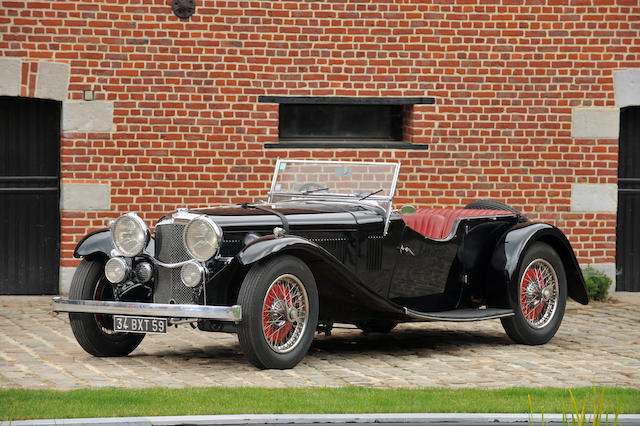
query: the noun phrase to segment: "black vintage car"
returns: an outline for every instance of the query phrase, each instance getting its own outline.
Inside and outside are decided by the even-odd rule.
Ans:
[[[69,300],[54,298],[53,311],[68,312],[73,333],[81,347],[94,356],[125,356],[136,348],[146,333],[165,333],[171,324],[190,323],[205,331],[237,332],[241,346],[249,361],[259,368],[292,368],[304,357],[316,332],[330,333],[333,323],[352,323],[366,332],[389,332],[397,323],[413,321],[470,321],[499,318],[507,334],[517,343],[536,345],[550,341],[560,325],[568,296],[585,305],[588,301],[584,280],[572,249],[565,235],[552,225],[530,221],[516,210],[495,200],[476,201],[463,208],[437,209],[391,208],[400,165],[391,163],[278,160],[267,201],[223,207],[179,209],[157,221],[154,238],[144,221],[133,212],[120,216],[106,229],[87,235],[76,247],[74,255],[83,259],[72,278]]]

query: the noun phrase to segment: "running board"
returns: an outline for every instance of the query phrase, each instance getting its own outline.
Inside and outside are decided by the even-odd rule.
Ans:
[[[515,312],[511,309],[494,308],[478,309],[462,309],[438,312],[420,312],[404,307],[405,314],[414,319],[428,321],[439,321],[462,322],[466,322],[492,319],[513,316]]]

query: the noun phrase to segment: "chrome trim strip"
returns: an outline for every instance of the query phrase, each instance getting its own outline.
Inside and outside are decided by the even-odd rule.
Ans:
[[[196,261],[195,259],[189,259],[181,262],[175,263],[166,263],[162,262],[155,258],[151,256],[147,257],[154,265],[170,269],[180,268],[184,265],[189,262]],[[223,262],[226,264],[230,263],[235,257],[225,257],[217,255],[212,259]]]
[[[296,159],[285,159],[284,162],[289,163],[311,163],[334,164],[343,164],[348,163],[368,165],[397,165],[398,163],[385,162],[369,161],[359,161],[337,160],[318,160]],[[277,159],[280,160],[280,158]]]
[[[184,318],[209,319],[239,322],[242,318],[242,309],[240,305],[226,306],[191,305],[177,304],[161,304],[134,302],[99,301],[89,300],[69,300],[58,297],[53,297],[52,308],[53,312],[68,312],[91,313],[149,316],[165,317],[170,318]]]
[[[268,203],[272,203],[272,194],[274,193],[274,189],[276,184],[276,181],[280,165],[280,157],[278,157],[277,160],[274,171],[274,174],[272,178],[272,181],[270,189],[268,193]]]
[[[389,205],[386,210],[386,215],[384,225],[383,236],[386,236],[390,220],[390,216],[392,211],[394,197],[400,170],[401,166],[400,162],[396,163],[395,171],[390,192],[390,196]]]
[[[153,257],[150,257],[150,259],[155,265],[170,269],[174,269],[182,267],[185,264],[189,262],[193,261],[193,259],[189,259],[178,263],[171,263],[173,264],[168,263],[164,263],[158,260]]]
[[[281,195],[294,196],[298,196],[297,200],[309,200],[305,197],[328,198],[340,198],[360,200],[358,196],[351,194],[332,193],[328,192],[320,194],[312,193],[304,195],[299,192],[278,192],[274,194]],[[393,197],[389,196],[383,196],[373,195],[368,197],[367,196],[367,200],[391,201]],[[271,204],[270,200],[267,204]],[[273,193],[269,193],[270,196]]]

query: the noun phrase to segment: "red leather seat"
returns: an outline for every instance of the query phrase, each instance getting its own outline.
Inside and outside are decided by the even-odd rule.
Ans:
[[[448,208],[444,209],[423,209],[417,210],[415,214],[411,216],[401,216],[406,225],[415,231],[431,239],[442,239],[450,235],[457,219],[464,217],[512,216],[516,213],[500,210],[484,210],[453,208]]]

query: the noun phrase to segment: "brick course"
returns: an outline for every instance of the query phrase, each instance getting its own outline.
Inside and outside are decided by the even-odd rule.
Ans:
[[[134,209],[150,223],[174,207],[237,202],[264,197],[276,157],[294,158],[381,159],[403,161],[396,203],[436,206],[460,206],[479,198],[500,199],[520,209],[530,218],[551,222],[566,232],[582,263],[615,263],[615,213],[576,213],[570,211],[572,183],[617,184],[617,139],[572,139],[571,134],[572,107],[615,107],[613,71],[640,67],[640,8],[637,0],[466,0],[453,3],[441,0],[381,1],[224,1],[198,0],[195,16],[183,21],[172,14],[168,0],[86,1],[0,1],[0,56],[23,59],[21,96],[34,96],[38,62],[61,62],[71,65],[68,100],[82,100],[82,90],[95,90],[97,100],[114,101],[114,131],[109,133],[63,132],[61,144],[62,181],[111,183],[111,211],[62,212],[61,266],[75,266],[72,251],[81,236],[120,214]],[[305,96],[433,96],[437,105],[414,105],[405,112],[405,135],[408,142],[429,144],[429,150],[309,149],[264,149],[264,144],[278,142],[278,105],[257,103],[260,95]]]

